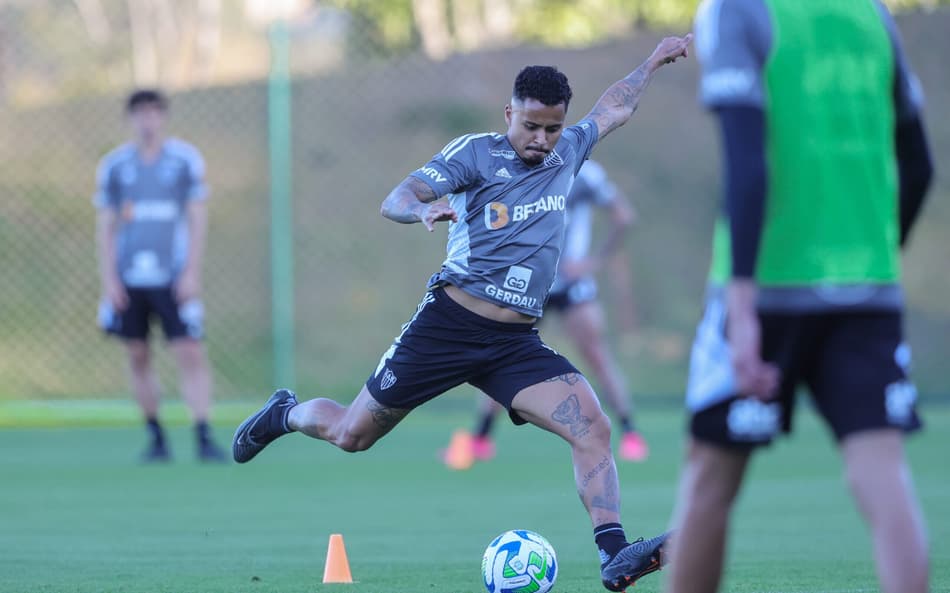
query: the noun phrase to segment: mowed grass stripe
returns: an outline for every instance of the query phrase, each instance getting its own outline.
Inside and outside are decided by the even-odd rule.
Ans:
[[[454,428],[473,422],[466,410],[435,405],[417,411],[372,450],[353,456],[295,434],[280,440],[249,465],[206,466],[195,462],[191,431],[184,422],[170,429],[174,464],[145,468],[134,463],[145,438],[139,426],[0,430],[0,592],[283,592],[345,591],[355,593],[481,592],[479,565],[483,548],[501,530],[522,527],[542,532],[556,548],[561,567],[556,591],[590,593],[601,591],[590,527],[574,491],[566,444],[532,427],[516,428],[503,424],[498,431],[498,459],[465,472],[448,472],[436,460]],[[877,590],[866,531],[848,496],[832,441],[808,410],[800,410],[796,434],[758,457],[737,508],[725,591],[743,593]],[[645,464],[621,464],[624,522],[630,536],[653,535],[665,528],[673,508],[675,484],[683,454],[682,411],[671,408],[641,410],[639,422],[654,452]],[[950,470],[945,460],[950,429],[950,408],[924,409],[929,429],[909,442],[909,453],[928,520],[933,551],[933,591],[950,591]],[[356,584],[348,586],[320,584],[328,535],[339,532],[344,536]],[[664,574],[637,584],[638,592],[659,591]],[[215,428],[222,441],[228,440],[234,423],[222,421]]]

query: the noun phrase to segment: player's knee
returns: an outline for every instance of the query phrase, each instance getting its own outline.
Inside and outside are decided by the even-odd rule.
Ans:
[[[339,448],[344,451],[352,453],[364,451],[368,449],[375,443],[375,439],[365,434],[348,429],[344,429],[334,438],[334,444]]]
[[[150,366],[150,354],[147,347],[136,345],[128,348],[129,362],[131,368],[133,372],[144,372],[148,370]]]
[[[205,363],[205,354],[201,343],[190,339],[181,339],[176,341],[174,347],[178,364],[182,367],[188,369],[197,369],[202,367]]]
[[[602,410],[598,408],[595,413],[588,416],[590,423],[587,427],[580,430],[573,428],[568,439],[573,444],[577,446],[593,448],[603,448],[610,449],[611,443],[611,422],[609,418]]]

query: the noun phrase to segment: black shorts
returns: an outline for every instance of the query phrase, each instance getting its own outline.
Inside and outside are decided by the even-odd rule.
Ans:
[[[98,319],[101,328],[108,333],[127,339],[144,339],[148,337],[152,317],[158,317],[167,340],[181,338],[202,339],[204,335],[203,320],[203,305],[198,299],[179,305],[174,297],[171,286],[163,288],[126,288],[130,302],[124,311],[115,311],[109,303],[100,303]]]
[[[526,422],[510,409],[515,395],[523,389],[553,377],[578,371],[569,361],[541,341],[537,329],[528,324],[498,322],[479,316],[455,302],[439,287],[424,296],[414,315],[403,327],[402,332],[381,358],[377,367],[366,383],[367,389],[379,403],[391,408],[412,409],[462,383],[468,383],[481,390],[507,408],[512,419],[517,425]]]
[[[577,280],[560,290],[550,293],[545,306],[545,310],[553,310],[561,313],[574,306],[596,300],[598,292],[596,281],[590,277],[585,277]]]
[[[816,408],[839,440],[859,431],[891,427],[910,432],[922,427],[916,409],[917,393],[907,374],[910,362],[910,349],[903,341],[900,311],[837,312],[806,314],[761,313],[763,359],[777,364],[783,373],[778,398],[767,402],[736,395],[729,351],[724,334],[725,309],[720,301],[710,301],[698,331],[691,357],[687,403],[691,412],[690,429],[693,436],[700,440],[728,446],[748,447],[768,444],[780,431],[789,432],[792,427],[792,415],[796,393],[801,385],[807,387]]]

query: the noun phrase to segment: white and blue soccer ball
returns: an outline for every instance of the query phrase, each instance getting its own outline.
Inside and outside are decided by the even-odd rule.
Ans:
[[[526,530],[511,530],[503,533],[494,539],[486,549],[482,562],[483,581],[488,593],[546,593],[552,589],[555,583],[558,569],[555,550],[545,538],[535,532]]]

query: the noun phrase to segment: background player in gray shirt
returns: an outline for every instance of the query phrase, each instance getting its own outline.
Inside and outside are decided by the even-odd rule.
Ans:
[[[566,201],[577,173],[597,141],[629,120],[654,73],[662,66],[686,55],[690,38],[666,38],[637,70],[608,88],[586,117],[572,127],[563,126],[572,93],[566,77],[552,66],[528,66],[516,78],[510,103],[504,107],[508,133],[467,134],[450,142],[424,166],[411,174],[385,198],[380,212],[398,223],[422,223],[430,232],[438,221],[450,221],[447,256],[414,315],[384,355],[356,398],[347,407],[325,397],[298,403],[293,392],[283,389],[274,393],[262,409],[239,425],[233,441],[233,454],[237,462],[249,461],[274,439],[295,430],[348,451],[366,450],[387,433],[415,407],[466,381],[504,405],[515,423],[530,422],[565,439],[570,444],[577,490],[592,522],[601,562],[601,582],[610,590],[621,591],[641,577],[661,568],[665,535],[629,543],[620,522],[619,482],[610,442],[610,422],[589,384],[568,360],[543,344],[534,328],[554,278],[563,243]]]
[[[222,461],[226,458],[211,438],[208,424],[211,402],[211,374],[203,342],[203,306],[200,299],[202,266],[207,222],[205,167],[200,153],[190,144],[163,135],[168,101],[158,90],[140,90],[131,94],[127,102],[127,114],[133,133],[133,141],[119,146],[101,160],[97,174],[97,238],[102,295],[99,311],[99,325],[106,331],[121,338],[128,354],[133,391],[145,417],[151,439],[142,459],[146,461],[168,461],[171,456],[158,418],[159,386],[153,369],[148,338],[152,317],[158,317],[178,366],[182,394],[195,424],[198,458],[207,461]]]

